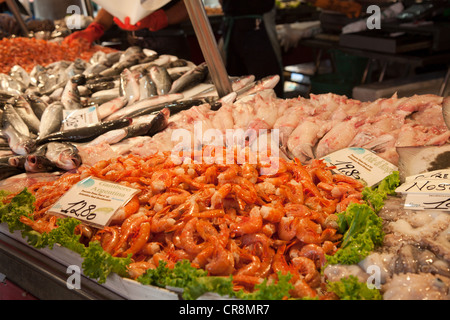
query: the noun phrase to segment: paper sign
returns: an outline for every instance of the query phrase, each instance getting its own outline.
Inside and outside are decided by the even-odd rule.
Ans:
[[[120,184],[89,177],[77,183],[56,202],[49,211],[53,213],[76,218],[89,224],[101,227],[107,226],[113,216],[120,207],[128,203],[133,196],[139,192],[139,190],[127,187]]]
[[[360,180],[369,187],[375,186],[385,178],[398,169],[396,166],[387,161],[368,150],[361,148],[346,148],[328,155],[322,159],[332,166],[336,167],[333,171],[344,175],[352,177],[355,179]]]
[[[74,110],[63,110],[64,112],[63,129],[66,130],[84,127],[89,125],[94,124],[99,122],[98,115],[97,110],[96,112],[96,107],[88,107],[90,108],[85,108]]]
[[[405,201],[404,207],[407,209],[418,210],[433,210],[446,211],[450,211],[450,195],[420,194],[407,194]]]
[[[401,193],[405,193],[412,194],[410,193],[419,194],[433,194],[437,195],[448,194],[450,197],[450,180],[440,179],[415,179],[417,180],[412,180],[404,183],[397,188],[396,192]]]
[[[442,169],[444,170],[436,170],[419,174],[411,176],[409,176],[405,178],[405,182],[408,182],[421,179],[437,179],[446,180],[450,181],[450,170],[446,169]]]
[[[401,193],[406,195],[404,207],[408,209],[417,210],[439,210],[450,211],[450,170],[445,169],[443,170],[436,170],[415,175],[406,177],[405,182],[396,189],[396,192]]]

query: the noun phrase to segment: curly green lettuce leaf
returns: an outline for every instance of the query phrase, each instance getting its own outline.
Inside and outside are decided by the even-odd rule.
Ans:
[[[388,195],[394,195],[396,189],[400,184],[400,177],[398,171],[394,171],[394,172],[381,181],[378,186],[370,188],[371,187],[367,187],[362,191],[363,199],[375,210],[373,211],[378,212],[381,210]]]
[[[351,275],[347,278],[343,278],[339,281],[335,282],[328,282],[327,287],[328,291],[333,292],[342,300],[382,300],[382,296],[379,290],[375,288],[372,289],[368,287],[367,283],[359,282],[357,277]]]
[[[338,214],[338,219],[339,230],[343,235],[342,242],[339,250],[332,256],[327,256],[327,262],[331,264],[356,264],[370,254],[375,248],[383,243],[384,233],[382,230],[382,219],[378,217],[371,207],[365,204],[359,204],[353,203],[348,206],[346,211]]]
[[[173,268],[167,267],[167,263],[163,261],[160,262],[157,268],[148,270],[136,280],[145,285],[154,285],[160,287],[175,287],[183,289],[183,299],[188,300],[194,300],[207,292],[215,292],[221,295],[233,295],[233,287],[231,278],[227,277],[220,277],[208,276],[207,271],[200,269],[194,268],[188,260],[184,260],[176,263]]]
[[[25,216],[30,217],[34,210],[34,206],[35,198],[27,189],[25,189],[15,196],[9,203],[5,204],[2,202],[0,209],[0,222],[7,224],[10,232],[28,230],[31,229],[20,221],[20,216]],[[5,193],[2,193],[2,197],[4,197]]]
[[[130,255],[126,258],[114,257],[110,254],[104,250],[98,241],[89,242],[89,246],[84,249],[80,254],[82,258],[84,258],[82,265],[83,270],[84,274],[90,278],[95,279],[100,283],[105,283],[107,278],[110,273],[115,273],[121,276],[127,276],[127,268],[131,261]]]
[[[250,293],[246,293],[242,291],[242,290],[236,293],[237,297],[244,300],[280,300],[285,299],[290,297],[290,290],[294,289],[293,284],[289,282],[292,276],[289,272],[285,275],[278,271],[278,282],[268,283],[268,279],[264,279],[262,283],[255,285],[254,291]]]

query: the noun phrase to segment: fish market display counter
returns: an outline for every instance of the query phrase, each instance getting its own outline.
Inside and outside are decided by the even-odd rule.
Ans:
[[[178,300],[178,294],[167,290],[154,287],[144,286],[134,281],[121,278],[114,274],[110,275],[105,284],[100,284],[78,273],[81,268],[82,261],[79,255],[65,248],[56,246],[51,250],[47,248],[38,250],[28,245],[19,233],[10,233],[6,224],[0,224],[0,274],[4,274],[6,278],[37,298],[44,300],[113,300],[136,299],[171,300]]]
[[[39,299],[51,300],[60,299],[64,300],[73,299],[123,299],[122,296],[82,276],[80,278],[80,289],[68,289],[67,284],[68,277],[71,275],[67,273],[68,266],[63,263],[64,256],[59,255],[57,259],[54,252],[50,255],[46,254],[46,250],[36,250],[29,246],[18,238],[16,234],[11,234],[5,225],[0,225],[0,273],[4,274],[6,278],[19,286]]]

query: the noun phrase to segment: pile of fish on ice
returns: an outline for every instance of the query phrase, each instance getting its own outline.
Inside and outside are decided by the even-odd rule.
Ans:
[[[266,85],[275,86],[278,80],[273,77],[262,82],[255,82],[253,76],[232,79],[233,94],[219,101],[215,88],[210,80],[206,63],[196,65],[191,62],[169,55],[161,55],[151,50],[131,47],[126,50],[110,53],[96,52],[88,62],[77,58],[74,62],[68,61],[59,61],[46,66],[36,65],[29,74],[20,66],[13,67],[9,74],[0,74],[1,132],[0,180],[16,174],[58,171],[68,171],[76,168],[82,163],[89,162],[82,159],[89,154],[80,150],[98,145],[102,141],[117,143],[135,137],[149,137],[164,129],[167,125],[169,116],[189,108],[209,102],[217,108],[226,99],[234,100],[238,95],[250,94]],[[73,125],[75,111],[95,107],[96,120],[84,125]],[[88,117],[87,113],[78,117]],[[127,143],[123,143],[122,147],[126,148]],[[73,127],[67,127],[71,121]]]
[[[201,142],[207,144],[208,130],[213,130],[226,139],[226,130],[241,129],[246,136],[245,144],[253,148],[279,148],[279,155],[288,159],[298,158],[303,164],[345,147],[362,147],[373,151],[393,164],[398,164],[398,147],[449,144],[450,134],[445,119],[449,114],[445,112],[450,106],[450,99],[430,94],[399,98],[395,95],[370,102],[363,102],[334,94],[312,95],[308,98],[278,99],[272,90],[280,79],[276,75],[257,81],[252,75],[231,79],[233,92],[220,99],[210,79],[206,63],[195,65],[191,62],[137,47],[131,47],[125,51],[110,53],[97,52],[88,63],[79,59],[74,62],[61,61],[45,67],[37,66],[28,74],[17,65],[8,75],[1,75],[0,96],[3,106],[2,118],[3,152],[0,179],[22,172],[45,172],[55,170],[72,170],[81,164],[92,165],[101,160],[132,154],[147,156],[162,151],[185,150],[196,146],[195,141],[177,141],[175,131],[181,128],[196,140],[196,125],[201,128]],[[64,129],[70,118],[65,118],[62,113],[87,108],[95,105],[98,122],[84,127]],[[272,139],[274,129],[278,129],[279,139]]]

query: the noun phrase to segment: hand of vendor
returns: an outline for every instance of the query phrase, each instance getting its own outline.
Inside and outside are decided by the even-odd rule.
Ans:
[[[104,26],[96,22],[92,22],[86,29],[79,31],[73,33],[66,37],[63,42],[66,43],[71,43],[73,40],[78,39],[83,39],[85,40],[91,44],[95,41],[101,38],[102,35],[104,34],[105,30]]]
[[[127,16],[124,20],[126,20],[123,22],[115,16],[114,21],[121,29],[129,31],[134,31],[144,29],[148,29],[154,32],[166,28],[168,25],[168,16],[164,10],[158,10],[139,21],[135,25],[130,24],[130,20]]]

